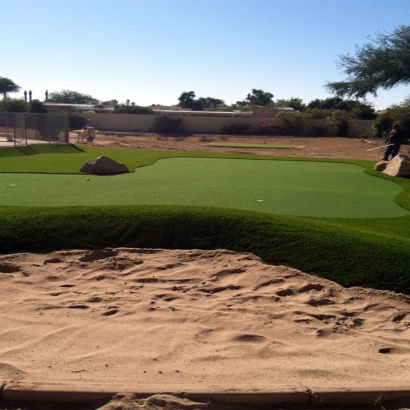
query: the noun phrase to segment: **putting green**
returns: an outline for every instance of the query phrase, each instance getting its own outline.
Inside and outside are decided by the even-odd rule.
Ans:
[[[393,217],[409,215],[408,211],[395,204],[394,197],[401,191],[401,187],[391,181],[366,175],[360,166],[338,163],[225,159],[173,158],[159,161],[153,165],[135,169],[135,173],[115,176],[60,175],[40,174],[0,174],[0,205],[21,206],[122,205],[190,205],[232,208],[287,215],[339,218],[368,218]]]

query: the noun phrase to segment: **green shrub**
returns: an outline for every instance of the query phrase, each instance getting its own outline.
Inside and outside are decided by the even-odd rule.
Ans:
[[[307,130],[307,136],[314,137],[320,137],[326,135],[327,131],[326,127],[322,126],[313,126]]]
[[[273,123],[269,124],[263,124],[258,127],[255,132],[255,135],[270,135],[274,136],[283,135],[283,131],[281,126],[277,124]]]
[[[7,98],[0,101],[0,111],[13,112],[28,112],[29,110],[29,106],[27,102],[23,99],[15,99]]]
[[[282,130],[284,135],[300,135],[304,122],[304,118],[303,114],[286,112],[282,112],[277,115],[283,122]]]
[[[29,105],[30,110],[28,111],[31,113],[47,113],[48,111],[47,107],[41,102],[37,99],[35,99],[31,101]]]
[[[150,129],[151,132],[168,133],[180,132],[183,131],[183,125],[182,118],[178,116],[171,116],[164,114],[157,114],[154,119],[152,125]]]
[[[326,122],[326,126],[328,133],[332,136],[343,137],[347,136],[349,129],[349,123],[346,115],[343,111],[339,110],[334,110],[331,115],[327,117]]]
[[[225,134],[238,135],[245,134],[249,128],[250,126],[250,124],[230,124],[232,125],[224,126],[221,129],[221,131]]]
[[[84,118],[79,116],[74,115],[70,115],[68,119],[69,124],[69,128],[72,130],[77,130],[81,129],[86,126],[87,122],[88,121]]]
[[[306,119],[324,119],[328,117],[332,111],[332,110],[316,108],[309,108],[303,113],[303,117]]]
[[[375,121],[376,136],[379,138],[385,138],[391,129],[394,122],[394,117],[387,113],[379,116]]]
[[[149,115],[153,115],[154,113],[152,109],[148,107],[144,107],[128,105],[124,104],[114,105],[114,110],[111,112],[114,114],[130,114]]]

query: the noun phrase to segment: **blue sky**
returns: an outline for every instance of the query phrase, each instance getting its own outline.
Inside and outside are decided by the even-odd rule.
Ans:
[[[391,32],[395,26],[410,24],[410,1],[406,0],[34,0],[0,0],[1,28],[1,55],[0,76],[9,78],[22,87],[22,92],[13,95],[21,98],[24,90],[32,90],[33,98],[44,99],[46,90],[50,92],[66,89],[89,94],[101,100],[116,99],[122,103],[129,99],[139,105],[163,104],[169,105],[178,103],[178,96],[185,91],[195,91],[197,97],[211,97],[223,99],[228,105],[244,99],[253,88],[271,92],[275,99],[302,98],[306,104],[316,98],[327,98],[333,96],[322,86],[329,81],[338,81],[344,77],[335,64],[340,54],[354,53],[356,44],[361,46],[378,32]],[[410,94],[410,87],[400,86],[388,91],[380,90],[377,99],[370,95],[366,98],[377,110],[402,101]]]

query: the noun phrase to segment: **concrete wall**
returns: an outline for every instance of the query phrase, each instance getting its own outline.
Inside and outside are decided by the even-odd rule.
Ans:
[[[203,133],[208,134],[220,134],[222,126],[228,126],[232,124],[242,125],[251,124],[247,134],[253,134],[260,125],[273,123],[280,124],[280,118],[265,118],[251,117],[247,118],[235,117],[211,117],[189,116],[182,116],[183,126],[184,132],[195,134]],[[82,113],[73,114],[90,120],[87,125],[96,127],[96,129],[103,131],[138,132],[148,132],[156,115],[115,114],[105,113],[86,114]],[[349,136],[358,136],[372,130],[371,129],[373,122],[371,121],[354,120],[350,121]],[[307,135],[309,129],[313,127],[323,127],[325,124],[325,120],[305,120],[301,135]]]

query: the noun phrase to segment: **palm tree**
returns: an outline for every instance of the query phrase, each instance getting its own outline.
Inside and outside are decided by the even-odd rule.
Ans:
[[[22,88],[16,84],[11,80],[5,77],[0,77],[0,93],[3,94],[5,100],[6,98],[7,93],[12,93],[17,92]]]

